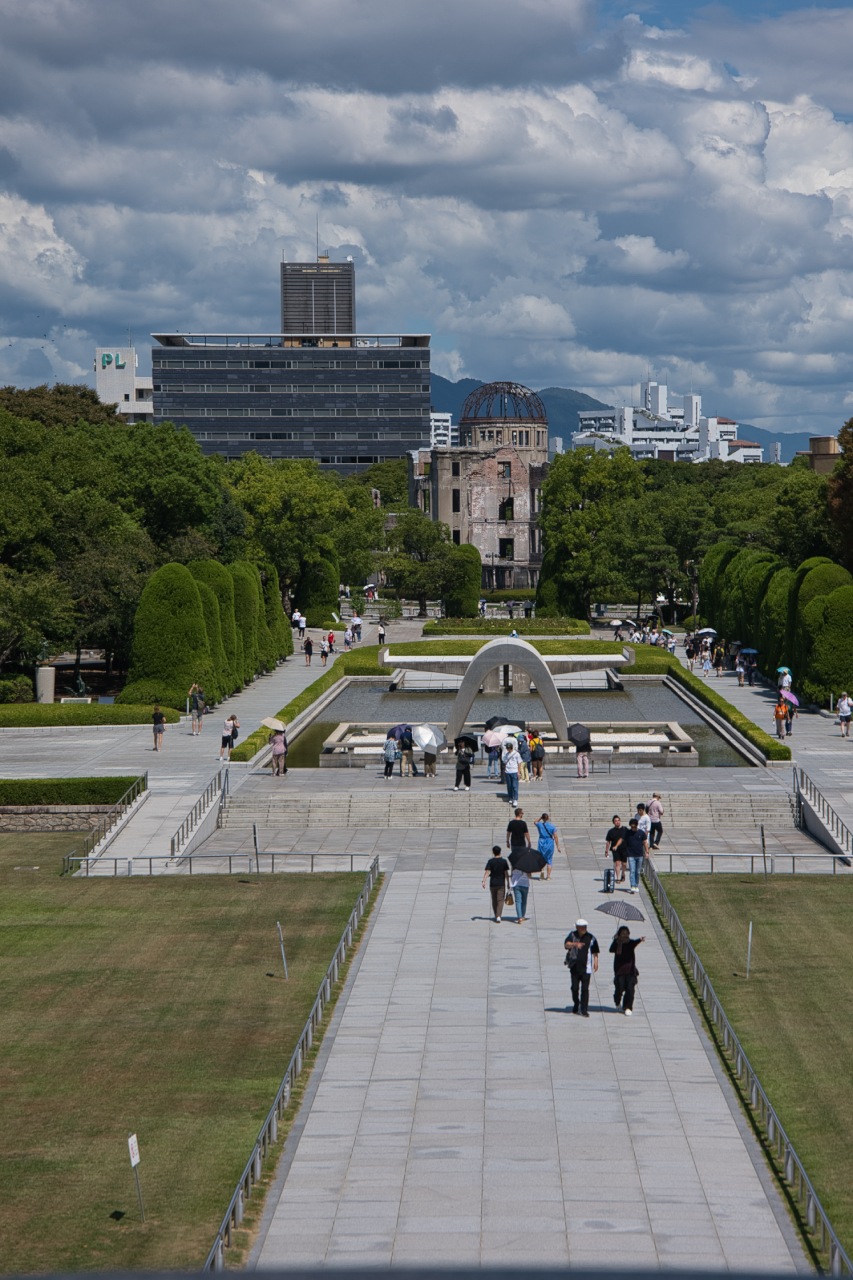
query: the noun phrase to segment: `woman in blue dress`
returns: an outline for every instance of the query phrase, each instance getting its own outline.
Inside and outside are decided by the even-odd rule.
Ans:
[[[556,828],[550,821],[548,813],[543,813],[540,818],[535,824],[539,834],[538,845],[538,851],[546,860],[547,868],[540,873],[540,880],[550,880],[551,876],[552,864],[555,847],[559,852],[560,848]]]

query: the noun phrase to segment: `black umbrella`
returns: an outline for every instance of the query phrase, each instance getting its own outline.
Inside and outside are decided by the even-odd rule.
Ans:
[[[547,862],[544,856],[536,850],[525,846],[517,846],[510,852],[509,861],[514,870],[520,871],[530,874],[541,871]]]
[[[611,916],[625,920],[641,921],[645,919],[644,915],[632,904],[622,899],[616,899],[600,905],[595,909]]]
[[[484,730],[490,730],[498,726],[505,726],[509,724],[516,726],[521,730],[526,729],[526,722],[517,718],[504,715],[495,715],[485,722]]]
[[[479,745],[476,737],[469,735],[461,735],[454,740],[455,747],[459,748],[460,744],[465,746],[469,750],[475,753],[479,750]]]
[[[586,746],[588,749],[590,742],[590,732],[587,727],[579,723],[575,723],[568,728],[568,740],[579,747]]]
[[[386,735],[386,739],[393,738],[399,740],[406,732],[411,733],[412,727],[410,724],[404,724],[402,723],[389,729]]]

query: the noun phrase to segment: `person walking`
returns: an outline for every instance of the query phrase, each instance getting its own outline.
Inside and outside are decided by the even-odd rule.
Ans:
[[[220,755],[220,762],[224,758],[226,762],[230,761],[230,756],[236,736],[236,732],[239,728],[239,722],[236,715],[232,713],[224,722],[221,742]]]
[[[330,630],[327,637],[329,646],[329,652],[334,654],[335,650],[334,648],[335,640],[335,634],[333,630]]]
[[[497,780],[500,775],[500,747],[496,745],[489,748],[487,760],[487,778],[494,776]]]
[[[349,626],[345,629],[344,638],[345,652],[349,652],[352,646],[353,638],[352,632]]]
[[[585,742],[577,744],[576,749],[577,778],[585,778],[589,777],[589,767],[591,747],[591,742],[588,737]]]
[[[300,613],[298,622],[299,630],[299,637],[300,641],[304,640],[307,621],[306,617]]]
[[[270,736],[269,741],[272,746],[271,764],[272,768],[272,776],[282,776],[287,773],[286,759],[287,751],[287,743],[284,731],[275,729]]]
[[[459,791],[461,782],[465,791],[469,791],[471,784],[470,766],[473,757],[466,744],[462,740],[457,740],[456,775],[453,791]]]
[[[303,646],[306,662],[306,666],[310,667],[313,651],[313,642],[309,636],[305,640]]]
[[[502,855],[501,846],[492,846],[492,857],[486,862],[482,885],[485,889],[487,875],[489,879],[489,886],[493,916],[496,923],[500,924],[506,899],[509,893],[510,881],[510,866],[507,860]]]
[[[521,762],[521,758],[518,752],[516,739],[512,738],[507,741],[503,758],[508,802],[514,805],[518,800],[519,770]]]
[[[645,940],[645,936],[631,940],[629,927],[625,925],[618,929],[609,949],[614,956],[614,1005],[627,1016],[632,1016],[635,989],[638,979],[638,972],[635,959],[636,948]]]
[[[703,679],[707,678],[711,669],[711,659],[709,651],[705,651],[702,663],[702,669]]]
[[[743,657],[739,652],[735,660],[735,670],[737,675],[739,687],[744,687],[745,661]]]
[[[626,833],[625,829],[622,825],[619,815],[614,815],[612,821],[613,825],[607,833],[605,840],[605,857],[611,856],[614,863],[614,883],[624,883],[627,863],[627,846],[625,841]]]
[[[507,846],[511,852],[515,849],[530,848],[531,844],[528,825],[523,819],[523,810],[520,806],[514,809],[514,818],[509,821],[507,827]]]
[[[528,825],[523,819],[523,809],[517,806],[514,817],[507,825],[507,845],[510,850],[510,864],[513,851],[531,847]],[[510,885],[515,901],[517,924],[526,920],[526,911],[530,882],[529,874],[513,867]]]
[[[395,763],[398,757],[398,744],[395,738],[391,737],[386,739],[383,747],[384,771],[384,776],[387,780],[392,777]]]
[[[758,668],[757,656],[753,655],[750,655],[747,670],[749,687],[754,687]]]
[[[538,851],[546,860],[546,867],[540,873],[540,880],[551,880],[552,865],[555,848],[560,852],[559,840],[555,827],[550,821],[548,813],[543,813],[535,825],[539,834]]]
[[[158,751],[162,750],[163,735],[165,731],[166,719],[164,713],[160,710],[159,705],[155,705],[153,711],[152,718],[154,741],[153,751]]]
[[[785,737],[785,727],[787,720],[787,707],[786,700],[782,698],[781,693],[774,708],[774,719],[778,738],[781,739]]]
[[[841,736],[849,738],[850,730],[851,716],[853,716],[853,703],[845,690],[838,701],[837,708],[841,732]]]
[[[351,628],[354,641],[359,642],[361,641],[361,634],[362,620],[359,614],[356,611],[351,620]]]
[[[519,780],[525,782],[529,782],[530,778],[529,766],[531,762],[531,751],[526,734],[521,734],[518,739],[518,750],[521,760],[519,768]]]
[[[530,884],[530,877],[528,873],[517,868],[513,868],[511,873],[510,884],[515,903],[516,917],[516,923],[520,925],[527,920],[527,906]]]
[[[425,750],[423,755],[424,773],[426,777],[436,777],[436,765],[437,757],[435,753]]]
[[[637,818],[631,818],[629,825],[629,830],[626,835],[625,840],[630,882],[630,893],[639,893],[639,880],[642,870],[643,862],[648,853],[648,843],[644,832],[640,831]]]
[[[789,671],[783,670],[780,675],[778,683],[778,688],[782,691],[790,691],[792,687],[792,677]]]
[[[573,1014],[589,1018],[589,987],[592,974],[598,970],[600,949],[596,938],[589,931],[588,922],[581,918],[576,921],[575,927],[567,936],[564,942],[564,947],[568,954],[565,961],[570,971],[573,1006]]]
[[[328,640],[324,637],[321,641],[320,650],[322,666],[326,668],[329,649]]]
[[[299,630],[301,615],[299,609],[295,608],[292,612],[291,617],[291,626],[295,629]]]
[[[716,676],[717,678],[721,678],[723,670],[725,658],[724,648],[722,644],[719,644],[716,648],[714,655],[714,665]]]
[[[652,820],[647,811],[646,806],[642,803],[638,803],[636,815],[639,830],[643,833],[645,839],[648,841],[650,837],[651,824]]]
[[[664,812],[660,794],[655,792],[647,810],[647,815],[651,821],[648,836],[650,849],[655,850],[659,848],[662,835],[662,817]]]
[[[380,618],[378,626],[378,643],[380,647],[385,644],[386,632],[384,621]]]
[[[786,736],[792,736],[793,720],[798,717],[798,710],[794,704],[785,699],[786,711],[786,719],[785,724]]]
[[[531,751],[531,761],[534,780],[541,780],[543,777],[543,772],[545,757],[545,747],[542,739],[538,732],[534,732],[530,741]]]
[[[191,736],[200,736],[205,705],[203,692],[197,682],[194,682],[189,691],[189,695],[191,712]]]

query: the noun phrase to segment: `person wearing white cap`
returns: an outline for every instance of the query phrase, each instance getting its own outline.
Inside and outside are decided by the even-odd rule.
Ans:
[[[564,946],[567,954],[565,963],[570,969],[573,1006],[572,1012],[588,1018],[589,988],[591,975],[598,970],[599,945],[597,939],[589,932],[588,923],[585,919],[578,919],[574,928],[565,939]]]

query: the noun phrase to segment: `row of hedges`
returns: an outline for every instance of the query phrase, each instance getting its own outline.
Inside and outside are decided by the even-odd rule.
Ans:
[[[83,727],[95,725],[152,725],[152,705],[115,705],[78,703],[64,704],[31,704],[9,704],[0,706],[0,728],[16,728]],[[164,705],[163,710],[167,723],[179,723],[179,712]]]
[[[135,776],[112,776],[114,777],[0,780],[0,805],[6,806],[63,805],[115,805],[137,780]]]
[[[211,559],[183,565],[168,563],[151,576],[141,596],[135,619],[128,684],[116,700],[118,704],[158,703],[163,707],[185,709],[188,690],[196,681],[203,689],[209,705],[243,688],[258,672],[273,670],[279,658],[293,652],[291,629],[282,607],[277,573],[272,565],[259,566],[242,560],[226,566]]]
[[[340,654],[321,676],[282,709],[275,713],[275,718],[289,724],[341,678],[349,675],[366,676],[376,676],[387,681],[389,670],[378,665],[378,655],[380,651],[378,646],[366,646],[356,651]],[[262,727],[252,732],[231,752],[232,761],[248,761],[268,742],[269,729]]]
[[[828,705],[830,696],[853,688],[853,576],[841,566],[824,557],[809,558],[795,570],[781,564],[771,552],[739,548],[729,543],[718,543],[703,559],[700,581],[704,613],[721,636],[759,650],[759,665],[766,674],[773,676],[780,665],[791,666],[797,688],[807,700]]]
[[[757,726],[710,686],[707,681],[686,670],[675,657],[655,649],[636,646],[635,663],[620,670],[626,675],[643,674],[668,675],[684,687],[696,698],[718,714],[737,730],[769,760],[791,760],[790,748],[773,736]]]
[[[534,619],[487,619],[477,618],[465,619],[445,618],[426,623],[423,628],[423,636],[454,635],[464,635],[509,636],[514,629],[519,636],[540,635],[590,635],[589,623],[581,620],[565,617],[538,616]]]

